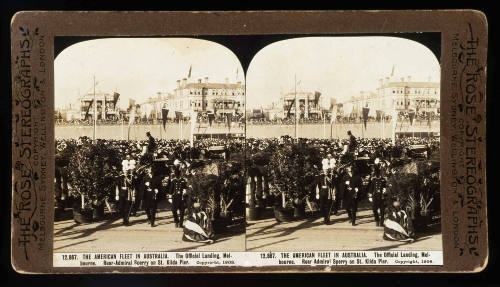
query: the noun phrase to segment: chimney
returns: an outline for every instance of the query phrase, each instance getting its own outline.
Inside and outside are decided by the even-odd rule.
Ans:
[[[225,80],[225,84],[229,84],[229,80],[226,76]]]
[[[401,82],[404,82],[405,78],[403,76],[401,79]]]
[[[158,99],[161,99],[161,92],[157,92],[157,95]]]
[[[388,84],[389,83],[389,79],[391,78],[387,77],[385,79],[385,83]]]
[[[208,83],[209,79],[208,77],[205,77],[205,83],[209,84]]]
[[[187,78],[183,78],[182,81],[182,86],[185,86],[187,82]]]
[[[180,80],[175,81],[177,82],[177,86],[179,89],[181,85],[180,84]]]
[[[198,83],[202,83],[202,79],[200,79],[202,78],[198,79]]]
[[[383,78],[380,78],[379,81],[379,86],[382,87],[383,85]]]
[[[407,76],[407,82],[411,82],[411,76]]]

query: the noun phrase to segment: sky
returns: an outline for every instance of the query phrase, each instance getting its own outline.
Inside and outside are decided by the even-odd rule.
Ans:
[[[135,99],[137,103],[145,102],[149,97],[156,97],[158,92],[167,93],[173,93],[178,79],[187,78],[190,66],[193,66],[189,83],[208,76],[210,82],[224,82],[226,77],[232,82],[240,81],[244,82],[244,74],[240,63],[236,56],[228,49],[217,43],[205,40],[184,38],[112,38],[86,41],[75,44],[62,51],[56,58],[54,62],[55,84],[55,108],[79,105],[79,96],[93,91],[93,76],[97,80],[96,92],[111,93],[116,92],[120,93],[120,108],[128,107],[129,98]]]
[[[433,82],[440,82],[440,66],[438,60],[428,48],[421,44],[414,41],[395,37],[307,37],[280,41],[266,46],[255,55],[248,68],[246,81],[247,89],[246,103],[248,108],[266,106],[279,99],[281,92],[287,93],[294,90],[294,82],[295,74],[298,83],[297,91],[320,91],[323,96],[323,106],[329,106],[330,97],[334,97],[338,101],[342,102],[353,96],[359,96],[361,91],[370,91],[375,92],[380,78],[390,76],[393,65],[394,69],[393,80],[398,81],[403,77],[411,76],[412,81],[428,81],[429,76]]]

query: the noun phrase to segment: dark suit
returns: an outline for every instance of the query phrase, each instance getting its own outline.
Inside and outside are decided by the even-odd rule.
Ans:
[[[384,221],[384,208],[385,210],[383,190],[387,186],[386,181],[383,177],[377,176],[372,177],[370,184],[368,188],[368,192],[372,197],[372,207],[375,219],[377,226],[380,226]],[[379,210],[380,212],[380,218],[379,215]]]
[[[347,172],[342,179],[341,183],[340,183],[344,197],[343,202],[344,208],[345,208],[349,218],[353,225],[355,224],[358,201],[358,194],[361,193],[362,187],[362,183],[361,179],[358,175],[354,175],[350,176]]]
[[[330,213],[332,205],[332,201],[334,200],[334,195],[333,184],[330,176],[323,174],[319,176],[318,186],[319,190],[319,197],[320,209],[321,213],[324,218],[324,223],[330,223]]]
[[[154,177],[152,178],[148,175],[146,175],[143,180],[141,186],[144,195],[144,199],[145,211],[148,219],[152,226],[154,226],[156,215],[157,202],[155,189],[160,189],[160,183],[159,177]]]
[[[136,196],[134,187],[131,183],[130,177],[124,175],[119,178],[119,182],[118,186],[119,190],[119,198],[118,205],[119,203],[119,208],[124,224],[129,224],[129,216],[131,211],[132,203]]]
[[[187,188],[187,181],[183,178],[178,178],[176,177],[170,180],[169,187],[169,193],[172,194],[172,211],[174,219],[176,226],[182,226],[184,217],[184,211],[186,207],[186,203],[184,197],[183,190]]]

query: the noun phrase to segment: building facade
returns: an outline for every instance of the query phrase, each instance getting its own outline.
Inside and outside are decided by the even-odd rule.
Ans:
[[[168,108],[167,104],[169,103],[169,99],[173,99],[173,95],[164,93],[158,92],[156,97],[151,97],[144,102],[140,104],[140,111],[139,109],[140,119],[145,119],[143,118],[155,120],[162,119],[162,108]],[[169,112],[169,118],[171,116]]]
[[[421,115],[430,114],[440,115],[440,86],[439,82],[413,82],[410,77],[402,78],[398,81],[394,81],[387,77],[384,79],[380,79],[376,92],[363,92],[357,97],[353,97],[349,100],[343,103],[343,113],[347,116],[361,116],[363,106],[370,108],[369,116],[374,117],[378,111],[382,114],[391,114],[393,110],[400,112],[406,113],[411,111],[416,112]]]
[[[318,119],[322,117],[322,109],[321,105],[322,97],[321,93],[317,92],[292,92],[284,94],[280,95],[279,105],[282,110],[282,118],[287,118],[288,114],[290,118],[295,118],[295,113],[296,109],[294,101],[296,97],[298,103],[297,110],[300,119]]]
[[[226,77],[225,83],[216,83],[210,82],[207,76],[205,80],[199,79],[195,82],[188,83],[186,78],[177,81],[177,86],[172,96],[167,98],[165,102],[165,108],[169,109],[169,117],[175,117],[175,112],[181,112],[183,116],[189,116],[191,111],[200,112],[210,114],[215,114],[215,118],[221,118],[230,113],[234,115],[238,114],[242,115],[245,110],[245,85],[240,82],[234,83],[230,83]]]
[[[119,94],[117,93],[112,94],[104,93],[96,93],[94,98],[94,93],[90,93],[85,95],[80,98],[80,118],[83,120],[90,119],[94,120],[94,114],[95,108],[93,104],[95,99],[97,110],[97,120],[115,120],[119,118],[120,111],[119,110]]]

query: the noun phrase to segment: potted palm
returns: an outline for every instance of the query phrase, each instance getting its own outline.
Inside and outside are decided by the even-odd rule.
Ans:
[[[117,155],[115,151],[104,142],[100,141],[95,144],[89,141],[83,141],[77,148],[75,152],[72,156],[68,166],[71,185],[75,191],[74,196],[76,198],[73,210],[75,221],[79,223],[87,223],[93,220],[99,220],[103,218],[104,213],[105,199],[113,193],[118,176]]]

